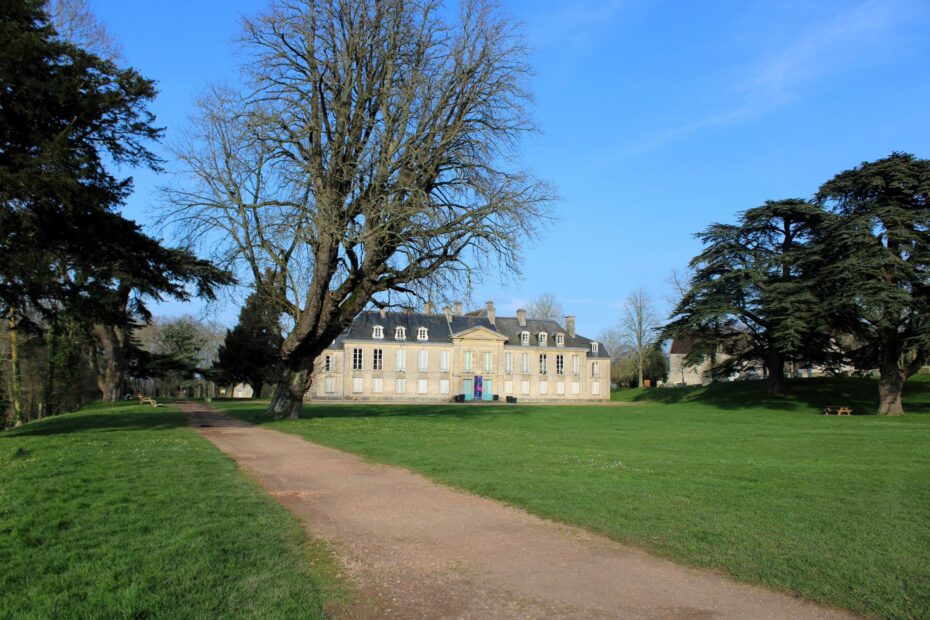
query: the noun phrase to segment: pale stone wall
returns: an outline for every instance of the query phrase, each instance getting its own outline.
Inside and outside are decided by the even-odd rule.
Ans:
[[[551,346],[509,346],[499,334],[480,328],[452,339],[452,343],[384,340],[344,341],[342,349],[326,351],[315,363],[311,393],[314,400],[373,400],[417,402],[448,402],[457,394],[463,393],[466,380],[473,380],[476,375],[482,376],[485,390],[498,395],[502,402],[506,396],[515,396],[520,401],[571,401],[610,400],[610,363],[608,358],[588,359],[587,349]],[[362,350],[362,369],[353,370],[353,353],[356,348]],[[381,368],[377,371],[373,366],[375,350],[382,351]],[[547,355],[547,373],[540,373],[540,354]],[[398,367],[398,350],[405,353],[404,369]],[[424,371],[420,369],[420,351],[425,352],[427,363]],[[444,351],[448,357],[448,369],[441,369],[441,356]],[[512,354],[512,370],[506,371],[506,353]],[[563,356],[562,374],[557,373],[557,355]],[[523,372],[523,354],[528,356],[529,372]],[[576,375],[572,356],[578,356],[578,371]],[[403,379],[404,392],[398,392],[398,379]],[[330,370],[325,369],[326,355],[330,356]],[[485,368],[485,354],[489,355],[490,369]],[[599,367],[598,376],[594,376],[594,364]]]

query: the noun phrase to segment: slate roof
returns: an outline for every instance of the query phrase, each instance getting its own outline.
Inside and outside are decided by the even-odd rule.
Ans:
[[[532,345],[536,344],[536,334],[542,332],[548,334],[548,348],[555,348],[555,334],[563,333],[565,337],[564,347],[578,347],[586,349],[588,357],[599,358],[609,358],[609,353],[603,343],[600,343],[598,353],[592,354],[590,350],[591,339],[578,335],[570,337],[562,325],[553,320],[526,319],[526,327],[520,327],[517,317],[497,317],[493,326],[488,319],[486,312],[473,311],[463,316],[452,316],[448,322],[444,314],[401,313],[386,313],[384,317],[377,311],[364,311],[355,318],[352,324],[337,337],[330,348],[341,348],[346,340],[380,341],[372,337],[374,327],[380,324],[384,329],[384,341],[394,341],[394,328],[401,326],[406,328],[406,341],[416,343],[416,329],[425,326],[428,330],[428,342],[451,342],[452,335],[477,327],[483,327],[498,333],[507,338],[506,345],[520,346],[520,332],[530,331]]]

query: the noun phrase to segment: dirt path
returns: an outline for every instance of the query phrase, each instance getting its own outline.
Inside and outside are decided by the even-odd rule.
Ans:
[[[302,521],[311,536],[329,541],[347,568],[360,595],[351,613],[354,618],[841,618],[849,615],[760,587],[741,584],[712,571],[684,567],[577,528],[546,521],[515,508],[445,487],[404,469],[368,463],[351,454],[317,445],[292,435],[256,427],[196,404],[181,404],[192,424],[220,449],[227,453]]]

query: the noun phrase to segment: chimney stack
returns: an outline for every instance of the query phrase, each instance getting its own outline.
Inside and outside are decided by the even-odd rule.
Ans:
[[[570,338],[574,338],[576,334],[575,316],[567,315],[569,316],[565,316],[565,326],[567,333]]]
[[[521,308],[517,310],[517,316],[520,327],[526,327],[526,310]]]
[[[461,302],[455,302],[454,305],[454,315],[457,316],[462,316],[463,312],[463,303]]]
[[[435,308],[433,302],[429,301],[428,301],[424,303],[424,314],[431,315],[435,313]]]
[[[492,326],[496,326],[496,313],[493,301],[487,301],[486,304],[487,316],[488,320]]]
[[[446,305],[443,309],[443,313],[445,316],[446,321],[451,323],[452,317],[452,311],[451,307],[447,306]]]
[[[386,316],[386,309],[382,307],[382,308],[379,309],[379,311],[380,316],[383,320]]]

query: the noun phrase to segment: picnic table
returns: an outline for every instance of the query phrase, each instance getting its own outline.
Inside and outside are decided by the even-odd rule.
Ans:
[[[838,415],[836,416],[845,415],[853,415],[853,410],[851,406],[845,405],[826,405],[823,411],[824,415]]]
[[[140,394],[136,394],[136,399],[140,400],[140,404],[150,404],[156,408],[160,406],[154,398],[145,396]]]

